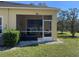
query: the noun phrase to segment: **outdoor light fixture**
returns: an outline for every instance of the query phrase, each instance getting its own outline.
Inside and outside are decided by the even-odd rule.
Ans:
[[[39,13],[36,13],[36,15],[39,15]]]

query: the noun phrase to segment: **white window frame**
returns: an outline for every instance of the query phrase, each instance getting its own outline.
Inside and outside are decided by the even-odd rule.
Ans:
[[[1,25],[0,26],[2,26],[2,33],[0,33],[1,35],[3,32],[3,16],[0,16],[1,20]]]
[[[44,19],[44,16],[42,16],[42,25],[43,23],[42,28],[42,34],[43,32],[42,37],[44,38],[45,37],[44,33],[47,32],[51,32],[52,34],[52,30],[48,31],[43,30],[46,29],[44,27],[45,21],[51,22],[52,24],[52,20],[50,19],[51,20],[47,19]],[[51,37],[51,36],[50,35],[50,37]]]

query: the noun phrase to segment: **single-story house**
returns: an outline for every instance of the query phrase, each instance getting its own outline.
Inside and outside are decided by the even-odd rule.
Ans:
[[[32,37],[30,36],[35,37],[39,40],[56,40],[57,38],[57,14],[59,11],[59,9],[55,8],[51,7],[53,8],[41,5],[27,4],[21,4],[9,2],[1,1],[0,4],[0,31],[1,35],[6,28],[11,29],[16,29],[23,33],[25,33],[25,35],[30,37]]]

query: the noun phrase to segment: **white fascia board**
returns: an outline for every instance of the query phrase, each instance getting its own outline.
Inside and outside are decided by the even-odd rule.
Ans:
[[[37,8],[33,7],[35,8],[29,7],[0,7],[1,8],[6,8],[17,9],[42,9],[46,10],[44,9],[49,10],[55,10],[59,11],[61,9],[55,8]]]

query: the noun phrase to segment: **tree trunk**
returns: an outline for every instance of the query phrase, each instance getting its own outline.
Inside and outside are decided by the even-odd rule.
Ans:
[[[75,33],[74,24],[74,20],[72,20],[71,23],[71,31],[72,37],[75,37]]]
[[[63,35],[64,29],[63,19],[61,25],[62,30],[61,28],[61,32]]]

